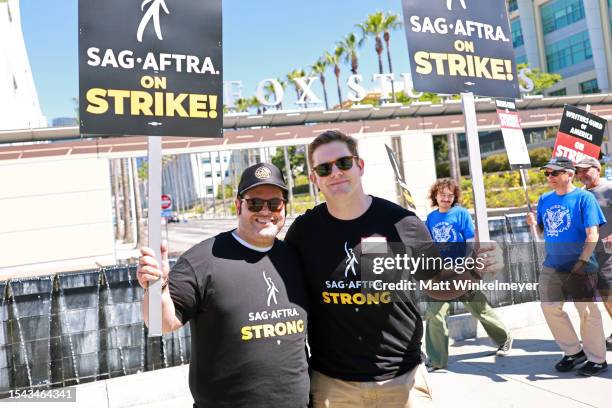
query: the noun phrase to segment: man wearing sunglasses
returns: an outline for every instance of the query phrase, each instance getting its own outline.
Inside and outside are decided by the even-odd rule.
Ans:
[[[599,267],[598,288],[604,302],[605,307],[610,317],[612,317],[612,189],[609,182],[600,176],[601,169],[601,165],[597,159],[586,155],[580,162],[576,163],[576,176],[596,198],[608,222],[600,228],[600,235],[601,239],[598,243],[595,250]],[[608,351],[612,351],[612,333],[606,340],[606,347]]]
[[[194,407],[261,407],[304,408],[308,406],[309,381],[305,351],[307,297],[300,264],[293,250],[275,237],[285,224],[287,188],[280,170],[272,164],[260,163],[246,169],[242,174],[235,203],[237,212],[238,227],[201,242],[184,253],[170,271],[166,244],[161,244],[162,268],[158,266],[151,248],[142,248],[137,275],[139,283],[146,289],[148,282],[162,278],[162,323],[164,333],[176,330],[189,321],[191,330],[192,352],[189,374],[189,385],[195,402]],[[146,296],[143,305],[144,321],[148,322]]]
[[[542,309],[548,325],[558,345],[564,353],[563,358],[554,366],[557,371],[569,371],[584,362],[577,372],[586,376],[596,375],[607,370],[606,351],[601,314],[594,300],[594,290],[598,267],[593,253],[599,237],[599,226],[603,225],[606,221],[599,205],[592,194],[577,188],[572,183],[576,168],[569,159],[562,157],[554,157],[542,169],[553,191],[542,195],[539,200],[536,215],[529,213],[527,219],[529,226],[537,225],[538,233],[544,236],[546,254],[539,280],[539,290]],[[582,347],[567,313],[563,309],[564,301],[572,299],[580,317],[580,331],[582,335]]]
[[[431,390],[428,385],[426,369],[422,363],[421,343],[423,327],[418,308],[410,299],[392,300],[386,291],[365,292],[358,286],[371,276],[364,265],[365,245],[374,242],[409,244],[414,247],[413,257],[435,246],[425,225],[415,214],[389,201],[365,194],[361,179],[365,167],[364,160],[359,157],[356,140],[338,131],[326,131],[315,138],[308,148],[308,159],[312,166],[311,180],[324,195],[326,202],[308,211],[293,222],[284,240],[297,248],[303,265],[312,304],[309,314],[309,342],[311,353],[311,397],[314,408],[415,407],[432,406]],[[432,277],[427,275],[428,271],[419,271],[419,279]]]

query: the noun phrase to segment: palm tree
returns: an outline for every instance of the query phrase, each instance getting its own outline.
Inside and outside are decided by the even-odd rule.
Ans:
[[[390,73],[392,73],[391,59],[389,46],[390,36],[389,31],[401,27],[401,23],[398,15],[390,13],[386,14],[380,11],[368,16],[365,22],[358,25],[359,28],[361,28],[364,38],[370,36],[374,36],[375,42],[375,50],[378,57],[379,73],[383,75],[382,51],[383,53],[383,40],[380,35],[383,34],[387,49],[387,54]],[[391,80],[392,94],[395,102],[396,99],[393,82]]]
[[[255,96],[251,97],[253,98],[248,99],[249,105],[251,107],[252,107],[256,108],[257,114],[261,114],[265,112],[265,106],[259,102],[258,98]]]
[[[287,79],[289,83],[293,83],[296,91],[298,101],[302,97],[302,92],[299,87],[296,81],[294,80],[297,78],[305,77],[306,75],[303,69],[295,69],[286,76]],[[307,107],[307,104],[305,104],[305,107]]]
[[[340,73],[340,68],[339,66],[340,58],[343,53],[343,49],[340,47],[336,47],[333,54],[326,51],[324,57],[328,65],[334,65],[334,73],[336,77],[337,83],[337,89],[339,101],[340,106],[342,106],[342,96],[341,92],[339,79]]]
[[[250,100],[246,98],[240,98],[235,101],[235,111],[238,112],[247,112],[250,106]]]
[[[343,49],[344,60],[346,64],[350,63],[351,67],[351,72],[355,75],[357,74],[358,66],[358,56],[357,49],[361,47],[364,41],[364,38],[359,39],[354,33],[350,33],[342,40],[336,44]]]
[[[271,95],[275,95],[275,90],[273,84],[269,81],[264,88],[264,90],[266,94],[266,98],[267,98]],[[283,90],[283,92],[286,88],[287,84],[286,82],[279,79],[275,80],[278,82]],[[282,110],[282,99],[281,102],[277,104],[277,109]]]
[[[390,30],[395,30],[399,29],[402,25],[399,15],[388,12],[383,21],[384,34],[383,37],[386,46],[386,50],[389,68],[389,73],[393,74],[391,59],[390,48]],[[393,79],[391,82],[393,101],[397,102],[395,93]]]
[[[383,23],[385,18],[384,13],[379,11],[373,14],[369,15],[363,23],[357,25],[362,31],[362,35],[363,39],[364,39],[370,36],[374,36],[375,42],[375,50],[378,56],[379,73],[383,75],[383,66],[382,59],[383,45],[381,35],[384,31]]]
[[[323,58],[321,58],[314,63],[311,67],[313,74],[318,74],[320,78],[323,89],[324,97],[325,104],[326,110],[329,110],[328,98],[326,90],[325,80],[325,76],[324,74],[327,67],[327,61]]]

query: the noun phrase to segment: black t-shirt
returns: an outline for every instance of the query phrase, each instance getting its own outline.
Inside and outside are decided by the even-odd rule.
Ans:
[[[191,322],[191,358],[189,374],[189,387],[198,407],[280,407],[285,408],[304,407],[308,405],[309,382],[305,348],[307,326],[305,285],[301,268],[294,250],[277,239],[271,250],[263,253],[247,248],[236,240],[229,231],[195,245],[180,257],[169,276],[169,286],[177,317],[182,323]]]
[[[362,216],[352,220],[340,220],[330,214],[325,203],[316,207],[297,218],[288,231],[285,241],[296,247],[302,262],[311,298],[311,308],[309,312],[309,338],[312,368],[332,377],[350,381],[377,381],[389,379],[405,373],[421,362],[422,321],[418,309],[412,301],[390,301],[388,292],[374,293],[365,304],[361,289],[349,283],[361,281],[360,242],[365,237],[384,237],[388,243],[403,243],[407,245],[433,246],[429,232],[421,220],[413,213],[387,200],[373,197],[372,204]],[[434,272],[421,271],[420,279],[430,277]]]

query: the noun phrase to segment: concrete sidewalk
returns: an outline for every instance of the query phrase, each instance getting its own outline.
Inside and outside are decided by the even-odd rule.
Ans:
[[[612,407],[612,368],[600,376],[591,378],[578,376],[575,371],[567,373],[559,373],[554,368],[554,364],[563,356],[545,323],[519,329],[513,329],[514,343],[512,355],[505,357],[496,357],[494,353],[495,349],[488,338],[471,339],[455,342],[450,348],[449,369],[430,373],[430,384],[433,389],[436,406],[440,408],[483,407],[499,408],[522,407],[543,407],[552,406],[561,408],[586,407]],[[606,313],[604,317],[605,334],[609,335],[612,325]],[[607,361],[612,363],[612,352],[607,352]],[[573,318],[574,326],[578,329],[578,320]],[[567,309],[574,308],[568,305]]]
[[[432,387],[436,408],[508,408],[512,407],[535,408],[552,406],[562,408],[587,407],[612,408],[612,368],[601,376],[588,378],[579,376],[575,372],[557,373],[553,366],[562,356],[547,326],[543,322],[538,302],[527,304],[510,306],[496,309],[510,328],[515,339],[512,355],[505,357],[494,357],[495,348],[489,339],[481,336],[482,328],[476,326],[469,315],[454,316],[448,321],[451,334],[460,335],[472,332],[480,337],[455,341],[450,348],[449,369],[429,373],[429,382]],[[132,407],[145,408],[180,407],[191,408],[192,402],[188,387],[188,365],[84,384],[77,387],[77,403],[53,403],[54,407],[74,407],[101,408]],[[4,401],[0,407],[40,407],[35,403],[12,403]],[[578,328],[578,320],[573,305],[568,304],[565,309],[571,316],[574,326]],[[612,331],[612,321],[602,309],[606,336]],[[612,363],[612,352],[607,352],[607,362]]]

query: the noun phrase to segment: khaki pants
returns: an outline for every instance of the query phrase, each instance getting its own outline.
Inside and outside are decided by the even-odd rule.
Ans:
[[[313,408],[410,408],[433,407],[432,392],[428,383],[428,374],[424,364],[420,364],[412,370],[404,374],[389,380],[374,382],[364,382],[346,381],[330,377],[314,370],[311,379],[311,391]]]
[[[568,277],[568,273],[560,273],[551,268],[544,267],[540,275],[539,284],[539,289],[541,300],[541,306],[547,323],[555,340],[563,352],[568,355],[576,354],[583,348],[589,362],[602,363],[606,360],[606,353],[605,338],[603,330],[602,317],[596,303],[592,302],[573,302],[580,316],[580,332],[583,343],[582,347],[572,324],[567,314],[563,309],[564,304],[562,290],[563,284]]]

